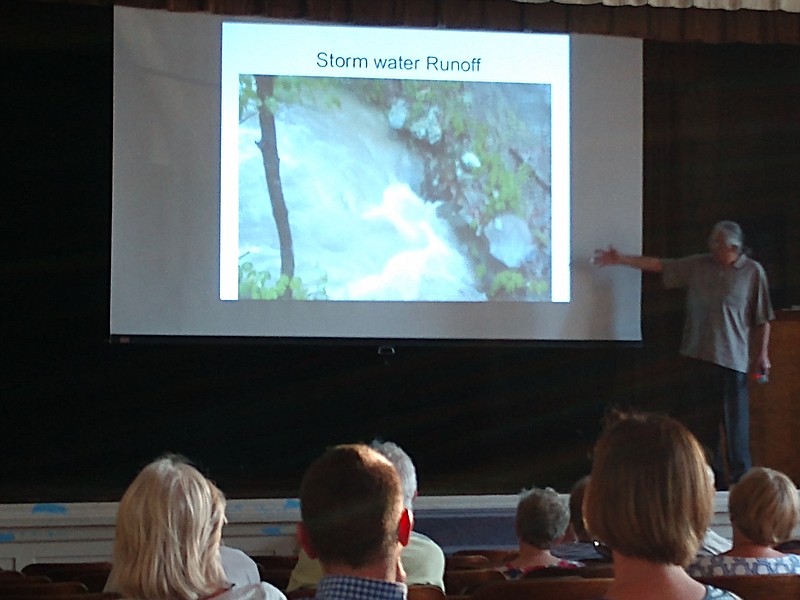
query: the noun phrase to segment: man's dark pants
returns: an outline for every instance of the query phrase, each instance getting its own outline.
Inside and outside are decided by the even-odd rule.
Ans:
[[[684,404],[683,415],[679,415],[690,428],[707,451],[715,474],[718,489],[727,489],[728,485],[736,483],[752,465],[749,429],[749,406],[747,374],[704,361],[688,358],[683,360],[685,368],[688,404]],[[725,458],[722,452],[720,430],[721,425],[725,433]],[[724,477],[726,461],[728,477]]]

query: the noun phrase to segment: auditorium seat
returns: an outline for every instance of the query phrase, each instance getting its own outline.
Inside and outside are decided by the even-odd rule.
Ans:
[[[499,571],[490,567],[489,569],[469,569],[463,570],[445,569],[444,576],[445,590],[450,594],[456,594],[460,595],[469,594],[480,587],[492,582],[505,581],[505,576]]]
[[[0,598],[43,597],[52,597],[76,594],[85,594],[89,593],[88,589],[84,584],[75,581],[63,582],[26,582],[27,577],[24,577],[13,584],[7,583],[0,585]]]
[[[746,600],[800,600],[800,575],[730,575],[725,576],[698,577],[697,580],[716,587],[734,592]]]
[[[451,556],[472,555],[478,555],[485,556],[489,561],[492,566],[501,566],[518,555],[518,551],[516,550],[488,549],[467,549],[454,552]]]
[[[32,563],[22,569],[22,573],[27,576],[39,575],[48,577],[55,582],[77,581],[86,585],[88,591],[93,593],[102,592],[112,568],[112,563],[105,561],[83,562],[76,563],[60,562]]]
[[[566,577],[564,578],[554,578],[507,581],[489,583],[480,587],[471,595],[472,600],[592,600],[602,597],[614,580],[607,578],[594,578]]]
[[[787,553],[796,554],[800,554],[800,539],[792,539],[781,543],[775,546],[775,549],[780,552]]]
[[[439,587],[432,585],[413,585],[408,588],[407,600],[445,600],[446,598],[445,594]]]
[[[299,557],[295,555],[250,555],[250,559],[266,568],[282,568],[293,569],[297,563]]]
[[[485,556],[478,554],[454,554],[445,556],[445,571],[450,570],[484,569],[492,566],[488,558]]]

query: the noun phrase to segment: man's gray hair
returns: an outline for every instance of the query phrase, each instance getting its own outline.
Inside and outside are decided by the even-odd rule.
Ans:
[[[403,496],[404,506],[409,509],[413,508],[413,500],[417,493],[418,486],[415,466],[407,453],[395,443],[386,441],[373,440],[370,446],[375,450],[387,458],[394,466],[400,478],[403,491]]]
[[[716,232],[721,232],[724,236],[726,242],[729,246],[734,247],[741,251],[744,247],[744,237],[743,232],[739,224],[733,221],[724,220],[715,224],[712,230],[712,234]]]

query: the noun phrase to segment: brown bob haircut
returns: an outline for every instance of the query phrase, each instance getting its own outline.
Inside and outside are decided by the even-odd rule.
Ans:
[[[390,556],[398,541],[398,526],[404,507],[401,483],[395,467],[380,453],[363,444],[340,445],[329,449],[309,467],[302,480],[300,489],[301,519],[318,559],[324,564],[344,564],[356,569]]]
[[[591,477],[584,499],[584,518],[591,534],[620,554],[660,564],[687,565],[693,560],[704,536],[713,512],[713,489],[709,470],[700,444],[684,425],[669,417],[644,413],[615,414],[595,447]]]
[[[751,541],[762,546],[772,546],[789,539],[798,521],[798,491],[791,479],[780,471],[763,467],[752,467],[733,487],[729,496],[729,511],[731,520],[734,526]]]

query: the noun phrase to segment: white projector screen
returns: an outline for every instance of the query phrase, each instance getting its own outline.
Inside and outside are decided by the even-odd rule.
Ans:
[[[596,270],[589,261],[593,249],[613,243],[625,252],[640,253],[642,172],[642,54],[640,41],[602,37],[396,28],[372,28],[248,20],[115,7],[111,325],[112,336],[174,336],[405,340],[640,340],[640,275],[629,269]]]

